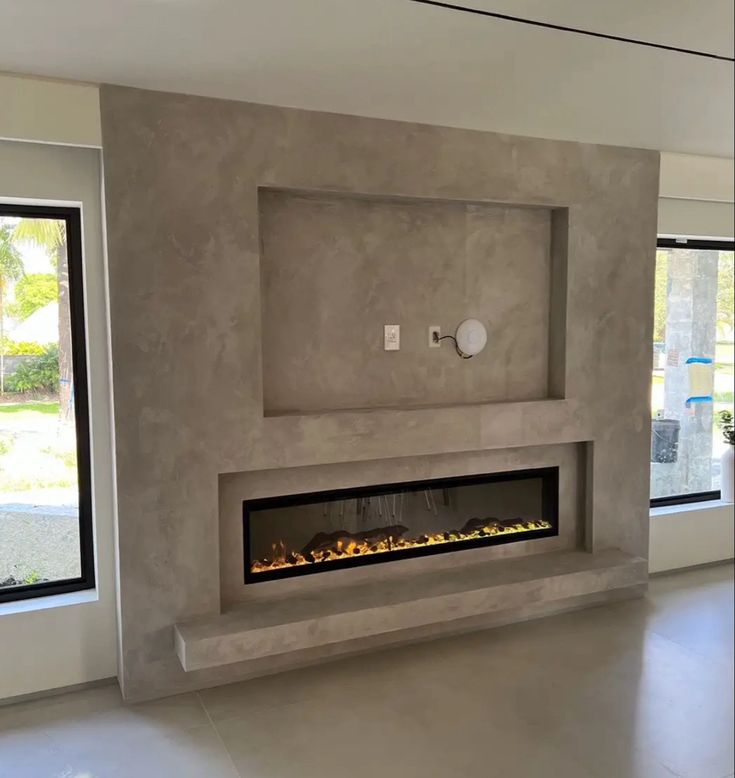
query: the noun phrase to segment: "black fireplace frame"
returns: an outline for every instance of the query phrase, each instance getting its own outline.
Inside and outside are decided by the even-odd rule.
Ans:
[[[518,542],[554,536],[558,535],[559,467],[547,467],[485,474],[403,482],[245,500],[243,504],[243,528],[244,582],[249,584],[275,580],[403,559],[447,553],[457,553],[466,549]],[[550,528],[531,530],[521,533],[510,533],[450,543],[399,549],[378,554],[349,557],[320,564],[287,567],[256,573],[251,573],[251,560],[249,549],[251,545],[250,518],[251,513],[274,508],[419,491],[515,480],[528,480],[542,478],[542,518],[551,524]]]

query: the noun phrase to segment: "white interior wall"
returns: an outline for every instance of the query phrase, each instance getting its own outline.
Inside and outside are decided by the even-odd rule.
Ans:
[[[86,278],[88,303],[88,329],[96,335],[90,339],[93,439],[95,458],[96,529],[98,588],[95,593],[80,593],[55,600],[64,607],[48,607],[51,603],[34,600],[0,609],[0,699],[91,681],[116,675],[115,617],[114,505],[112,475],[112,434],[109,423],[108,340],[102,220],[99,209],[99,171],[86,184],[95,190],[81,195],[78,186],[69,184],[55,190],[30,187],[27,174],[10,182],[7,164],[0,166],[0,196],[35,197],[85,201]],[[94,86],[0,74],[0,138],[55,144],[101,147],[98,89]],[[663,153],[661,171],[660,233],[728,237],[733,236],[733,160]],[[732,511],[717,506],[677,513],[676,521],[665,521],[667,511],[656,513],[651,535],[652,571],[701,563],[725,548],[732,557]],[[18,144],[6,154],[18,173],[18,163],[23,163],[30,144]],[[691,543],[692,531],[698,537],[709,534],[701,543]],[[82,153],[95,155],[99,165],[99,153],[87,150]],[[59,147],[49,146],[47,152],[56,154]],[[537,135],[544,136],[544,128],[540,125]],[[88,164],[79,160],[79,169]]]
[[[715,157],[705,157],[685,154],[662,152],[661,157],[660,188],[660,197],[726,203],[733,204],[735,184],[733,174],[733,160]]]
[[[735,233],[734,189],[733,160],[662,152],[661,160],[659,214],[659,235],[683,235],[705,237],[732,238]]]
[[[733,513],[733,505],[718,502],[710,504],[703,503],[651,509],[649,572],[654,573],[733,559],[735,545],[735,523]]]
[[[686,199],[659,198],[659,234],[663,236],[676,236],[685,235],[691,237],[722,238],[731,238],[735,233],[735,214],[732,203]]]
[[[81,204],[82,212],[85,304],[87,333],[92,459],[92,489],[95,538],[96,590],[0,604],[0,699],[109,678],[117,674],[113,472],[109,367],[109,348],[101,196],[101,154],[99,149],[0,140],[0,200],[55,204],[65,203]],[[72,139],[90,138],[90,127]]]
[[[662,154],[659,209],[659,234],[669,236],[682,236],[732,239],[735,234],[735,213],[733,188],[733,160],[677,154]],[[733,506],[718,502],[703,503],[656,508],[651,511],[649,570],[654,573],[732,559],[735,533],[735,518]]]
[[[0,139],[9,139],[97,147],[101,147],[101,127],[99,107],[99,89],[93,85],[82,84],[10,75],[0,73]]]

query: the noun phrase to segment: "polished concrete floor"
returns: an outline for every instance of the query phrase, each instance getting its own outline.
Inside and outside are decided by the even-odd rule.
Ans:
[[[723,565],[653,579],[648,599],[621,603],[481,633],[387,651],[320,667],[136,706],[125,706],[113,686],[0,708],[0,778],[236,778],[430,778],[724,778],[733,774],[733,567]]]

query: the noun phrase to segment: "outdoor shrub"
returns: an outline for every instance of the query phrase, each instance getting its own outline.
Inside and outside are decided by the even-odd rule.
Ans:
[[[9,453],[13,446],[13,439],[11,438],[0,437],[0,456],[4,455]]]
[[[716,421],[722,432],[725,442],[730,445],[735,445],[735,429],[732,412],[728,410],[722,410],[717,415]]]
[[[11,316],[15,316],[23,320],[50,303],[58,300],[59,290],[57,273],[27,273],[17,281],[15,287],[15,302],[8,307]]]
[[[42,355],[19,366],[12,376],[6,381],[6,388],[12,392],[32,392],[37,391],[58,392],[60,380],[58,350],[58,346],[54,344],[46,347]]]
[[[45,347],[37,342],[15,342],[5,337],[2,343],[2,353],[6,356],[15,356],[19,355],[36,356],[44,355]]]

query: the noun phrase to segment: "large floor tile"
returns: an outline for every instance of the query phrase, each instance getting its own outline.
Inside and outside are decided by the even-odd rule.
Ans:
[[[0,708],[0,778],[343,778],[550,778],[727,778],[733,775],[733,568],[721,566],[653,579],[648,597],[488,631],[348,658],[329,664],[136,706],[123,705],[115,686]]]
[[[649,598],[643,602],[647,608],[649,628],[703,657],[719,663],[724,670],[732,671],[735,642],[735,603],[733,599],[733,575],[734,569],[732,565],[719,565],[653,579]]]
[[[0,734],[0,777],[5,778],[170,778],[240,778],[218,735],[211,726],[202,726],[184,730],[171,729],[151,737],[123,733],[119,727],[108,729],[103,726],[92,729],[87,733],[67,727],[60,728],[48,738],[44,735],[36,740],[34,747],[26,740],[10,737],[9,742]]]
[[[119,688],[116,683],[104,686],[5,706],[0,706],[0,734],[10,728],[17,728],[29,726],[36,727],[40,726],[45,722],[52,722],[58,720],[89,717],[108,710],[119,708],[123,703]]]
[[[227,752],[196,695],[183,695],[140,705],[124,705],[115,688],[77,693],[2,709],[0,719],[0,778],[109,778],[178,776],[195,778],[205,775],[230,778],[237,775]]]
[[[446,710],[444,698],[418,693],[413,689],[400,696],[382,698],[378,695],[354,698],[341,704],[334,702],[300,702],[260,710],[218,724],[217,728],[242,776],[258,778],[337,778],[348,775],[354,778],[413,778],[459,776],[467,778],[546,778],[550,775],[563,775],[569,778],[595,778],[573,758],[560,751],[541,730],[532,737],[515,726],[513,720],[487,721],[457,718],[455,709]]]

